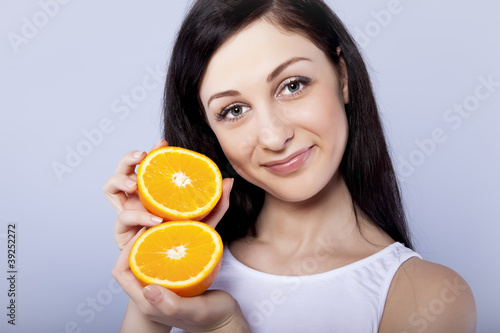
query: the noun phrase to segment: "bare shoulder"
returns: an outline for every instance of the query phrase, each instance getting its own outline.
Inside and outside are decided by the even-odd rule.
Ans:
[[[476,307],[473,294],[467,282],[457,273],[448,267],[423,260],[419,258],[410,258],[400,267],[393,279],[387,298],[379,332],[399,332],[403,333],[422,332],[430,333],[439,332],[469,333],[475,332],[476,322]]]

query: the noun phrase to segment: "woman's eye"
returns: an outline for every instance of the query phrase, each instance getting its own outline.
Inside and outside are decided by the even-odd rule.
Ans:
[[[245,114],[249,109],[247,106],[239,104],[234,104],[227,107],[226,107],[216,116],[218,121],[227,120],[236,120],[244,116]]]
[[[298,91],[300,89],[301,85],[299,82],[293,82],[287,85],[288,91],[293,93],[294,92]]]
[[[309,78],[303,77],[295,77],[286,80],[281,84],[279,89],[278,90],[278,95],[293,96],[300,94],[307,84],[311,81]]]
[[[243,114],[243,107],[239,106],[233,106],[229,111],[229,116],[236,117],[241,116],[239,115]]]

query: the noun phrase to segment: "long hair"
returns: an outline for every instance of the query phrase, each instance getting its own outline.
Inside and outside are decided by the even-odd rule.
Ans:
[[[351,195],[355,213],[361,213],[395,240],[403,243],[408,247],[412,248],[398,184],[388,150],[370,80],[365,64],[355,42],[335,13],[321,0],[197,0],[184,20],[173,49],[168,71],[164,95],[164,137],[172,145],[183,147],[203,153],[215,161],[223,173],[228,171],[235,180],[231,193],[229,209],[216,228],[225,242],[230,242],[255,232],[255,223],[264,201],[264,191],[246,181],[230,169],[230,165],[206,119],[204,111],[198,97],[199,86],[205,69],[211,57],[227,39],[259,18],[266,19],[285,30],[305,36],[326,54],[337,68],[341,59],[345,62],[348,79],[349,101],[346,112],[349,128],[349,136],[345,152],[340,165],[340,170]],[[340,46],[341,53],[336,52]]]

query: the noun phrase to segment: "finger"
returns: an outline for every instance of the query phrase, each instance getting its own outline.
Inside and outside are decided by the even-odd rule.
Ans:
[[[143,287],[133,274],[130,269],[129,262],[129,257],[131,249],[135,241],[147,228],[142,228],[124,247],[120,254],[116,263],[112,271],[112,275],[122,288],[134,301],[139,299],[144,296],[142,296],[142,291]]]
[[[151,214],[146,211],[138,210],[132,210],[128,209],[122,211],[119,215],[117,219],[117,223],[115,225],[115,233],[122,233],[128,230],[132,227],[139,226],[148,227],[152,227],[157,225],[164,221],[163,219]]]
[[[181,301],[181,297],[177,295],[171,291],[159,285],[152,284],[147,286],[143,290],[143,295],[146,300],[157,308],[166,315],[171,316],[175,314],[176,310],[176,304]]]
[[[127,175],[131,174],[135,172],[135,167],[145,158],[146,154],[144,151],[140,151],[139,150],[135,151],[132,151],[124,155],[120,161],[117,168],[115,172],[117,174],[122,174]]]
[[[115,174],[108,179],[103,186],[103,193],[112,195],[117,194],[121,192],[125,192],[130,194],[135,192],[137,189],[137,181],[135,175]]]
[[[144,298],[160,312],[166,316],[178,321],[197,325],[209,326],[226,321],[226,317],[230,317],[235,306],[235,300],[226,292],[215,290],[208,291],[201,295],[194,297],[181,297],[167,289],[158,285],[153,285],[146,286],[143,290]]]
[[[161,147],[165,147],[168,146],[168,142],[164,139],[161,140],[151,148],[151,151]]]
[[[130,254],[131,249],[135,241],[146,229],[147,228],[143,227],[131,238],[129,242],[127,242],[123,248],[117,261],[114,268],[118,268],[118,271],[122,271],[125,269],[129,269],[128,259]]]
[[[122,249],[134,236],[141,227],[152,227],[160,224],[163,220],[160,218],[141,210],[134,210],[126,209],[121,212],[118,217],[115,224],[114,229],[114,238],[115,242],[119,249]]]
[[[123,249],[128,242],[134,237],[141,228],[142,227],[136,226],[138,227],[133,227],[126,231],[127,232],[117,233],[115,231],[114,238],[115,242],[117,246],[120,250],[124,250]]]
[[[217,204],[207,217],[203,219],[204,222],[214,228],[215,228],[229,207],[230,201],[229,199],[231,190],[234,183],[234,178],[227,178],[223,179],[222,186],[223,188],[221,198]]]
[[[121,174],[115,174],[108,179],[103,186],[103,191],[109,201],[119,214],[122,210],[124,205],[127,199],[126,193],[130,194],[134,193],[137,189],[137,184],[134,176],[128,176]]]

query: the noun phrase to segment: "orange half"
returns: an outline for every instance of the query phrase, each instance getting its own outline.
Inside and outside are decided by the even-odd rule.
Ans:
[[[142,285],[159,284],[181,296],[189,297],[201,294],[212,284],[219,270],[222,258],[223,248],[222,240],[217,232],[205,223],[194,221],[177,221],[173,222],[166,222],[149,229],[139,236],[133,245],[129,258],[130,268]]]
[[[141,163],[137,171],[138,195],[145,208],[151,213],[161,217],[166,220],[199,220],[208,214],[216,205],[222,194],[222,176],[216,164],[206,156],[193,151],[177,147],[161,147],[149,153]]]

